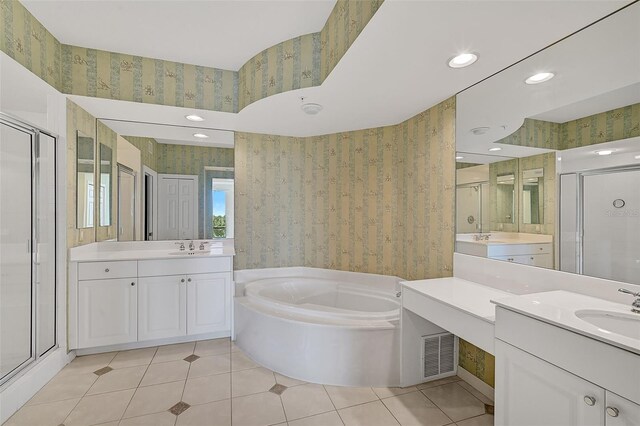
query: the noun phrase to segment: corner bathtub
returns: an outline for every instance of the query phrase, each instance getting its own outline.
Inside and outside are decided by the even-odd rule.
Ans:
[[[374,386],[387,387],[400,385],[400,330],[399,326],[400,302],[396,294],[399,289],[399,279],[395,277],[308,268],[276,268],[259,270],[238,271],[235,278],[238,289],[234,307],[236,344],[252,359],[271,370],[293,378],[309,382],[345,386]]]

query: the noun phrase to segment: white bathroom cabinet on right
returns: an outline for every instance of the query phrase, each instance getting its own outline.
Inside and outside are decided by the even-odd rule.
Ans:
[[[554,426],[640,426],[640,382],[636,380],[640,363],[639,355],[498,306],[497,310],[495,352],[496,358],[496,425],[523,426]]]

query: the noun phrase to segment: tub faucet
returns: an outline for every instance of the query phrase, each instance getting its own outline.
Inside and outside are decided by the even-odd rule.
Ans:
[[[635,313],[640,314],[640,292],[635,292],[622,288],[618,289],[619,292],[631,295],[637,299],[632,303],[632,307],[631,311]]]

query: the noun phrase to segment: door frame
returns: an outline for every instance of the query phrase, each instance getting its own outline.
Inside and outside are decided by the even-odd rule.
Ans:
[[[133,222],[133,236],[134,236],[132,241],[136,241],[136,218],[137,212],[135,199],[136,199],[135,195],[137,190],[137,175],[136,171],[120,163],[117,163],[117,179],[118,183],[117,187],[118,191],[118,200],[117,219],[116,240],[120,242],[120,233],[121,235],[120,226],[121,221],[120,214],[120,208],[121,204],[120,199],[120,175],[121,171],[128,174],[132,175],[134,179],[134,187],[133,191],[134,197],[133,209],[134,207]]]
[[[146,207],[146,189],[145,180],[146,176],[151,177],[153,182],[152,195],[152,203],[153,207],[152,216],[152,237],[148,240],[157,240],[158,224],[158,185],[159,181],[157,172],[150,168],[143,165],[142,170],[142,204],[142,209],[143,229],[145,229],[147,216]],[[147,235],[143,235],[143,240],[147,240]]]
[[[194,180],[195,190],[193,196],[194,207],[192,221],[193,219],[193,225],[195,228],[195,236],[193,239],[198,239],[199,233],[198,213],[199,211],[199,176],[197,175],[170,174],[157,173],[158,183],[157,187],[159,187],[159,184],[162,179]]]

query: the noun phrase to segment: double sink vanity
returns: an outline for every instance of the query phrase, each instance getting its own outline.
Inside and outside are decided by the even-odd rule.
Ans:
[[[76,349],[81,354],[97,350],[104,351],[106,347],[131,348],[163,343],[173,343],[189,340],[231,336],[232,298],[232,271],[234,250],[232,240],[175,242],[171,241],[101,242],[70,249],[69,275],[70,279],[69,294],[70,303],[69,332],[70,349]]]

